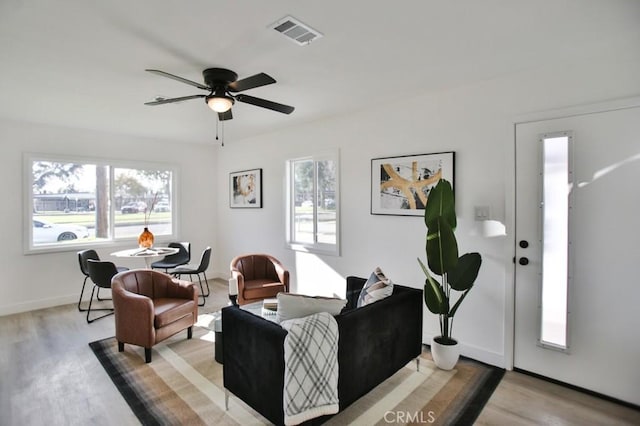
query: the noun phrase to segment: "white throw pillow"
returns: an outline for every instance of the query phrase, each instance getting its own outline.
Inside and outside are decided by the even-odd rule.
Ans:
[[[278,305],[276,315],[276,321],[279,323],[286,320],[305,317],[316,313],[327,312],[332,315],[338,315],[347,303],[345,299],[322,297],[319,296],[315,297],[281,292],[277,294]]]
[[[385,276],[379,267],[376,268],[364,285],[357,302],[357,308],[385,298],[391,295],[393,291],[393,282]]]

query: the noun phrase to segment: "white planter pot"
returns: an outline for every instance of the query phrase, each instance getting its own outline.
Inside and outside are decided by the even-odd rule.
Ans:
[[[444,345],[436,341],[440,336],[437,337],[433,337],[431,341],[431,353],[434,361],[437,367],[444,370],[450,370],[454,368],[460,356],[459,346],[457,342],[453,345]]]

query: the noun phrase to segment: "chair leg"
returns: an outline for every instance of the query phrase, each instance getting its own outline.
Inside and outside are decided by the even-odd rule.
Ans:
[[[193,333],[193,327],[191,326],[192,327],[188,327],[187,332],[187,337],[188,339],[192,339]]]
[[[124,350],[124,342],[122,342],[118,341],[118,350],[119,352],[123,352]]]
[[[210,288],[208,282],[208,280],[206,276],[206,272],[203,271],[202,273],[203,275],[205,284],[207,288],[207,293],[203,295],[206,297],[209,297],[210,293]]]
[[[94,294],[95,293],[96,285],[94,285],[92,289],[91,296],[88,308],[86,317],[87,323],[91,323],[98,319],[100,319],[110,315],[114,314],[114,309],[112,308],[105,308],[93,309],[94,313],[96,311],[109,311],[108,313],[91,319],[89,317],[92,310],[91,308]]]
[[[203,298],[203,299],[202,303],[199,303],[198,306],[205,306],[205,302],[206,302],[205,298],[210,294],[209,290],[205,295],[204,292],[203,287],[201,279],[200,274],[195,274],[198,276],[199,284],[201,290],[199,296]],[[172,274],[176,279],[181,279],[181,274],[174,273]],[[187,274],[189,275],[189,279],[192,283],[193,281],[192,274]],[[207,288],[209,289],[208,282],[207,284]]]
[[[78,311],[83,312],[87,311],[87,309],[85,309],[81,308],[81,304],[83,296],[83,294],[86,284],[88,277],[89,276],[85,276],[82,287],[81,292],[78,303]]]
[[[200,274],[196,274],[198,278],[201,291],[200,292],[199,297],[202,297],[202,301],[201,305],[199,302],[198,306],[205,306],[206,301],[205,297],[207,297],[204,295],[202,282],[200,276]],[[193,282],[191,273],[190,276],[190,280]]]
[[[91,309],[92,302],[95,289],[95,284],[92,289],[91,295],[87,311],[86,317],[87,323],[93,322],[91,320],[90,322],[89,316]]]
[[[100,291],[100,288],[98,288],[97,295],[96,294],[97,300],[102,301],[108,301],[113,299],[110,298],[105,298],[101,299],[99,295]]]
[[[201,290],[201,294],[200,295],[202,296],[203,300],[202,304],[199,304],[199,306],[204,306],[206,302],[206,296],[207,298],[210,294],[210,288],[207,280],[206,275],[203,271],[204,281],[204,282],[207,288],[207,292],[205,293],[202,279],[200,275],[200,273],[196,274],[198,276],[199,284]]]
[[[152,359],[152,349],[150,348],[144,348],[145,354],[145,363],[150,363]]]

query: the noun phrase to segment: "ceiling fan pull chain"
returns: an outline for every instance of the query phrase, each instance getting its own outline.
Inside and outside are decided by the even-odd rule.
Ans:
[[[215,136],[216,141],[219,140],[218,134],[218,130],[219,120],[217,114],[216,115],[216,138]]]
[[[220,116],[216,115],[216,141],[219,140],[220,140],[219,135],[219,126],[220,124],[222,129],[221,132],[221,146],[224,147],[224,122],[220,123],[219,117]]]

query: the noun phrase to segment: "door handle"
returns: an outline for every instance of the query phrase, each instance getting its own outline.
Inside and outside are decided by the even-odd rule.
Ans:
[[[526,257],[521,257],[518,261],[520,265],[522,265],[524,266],[529,264],[529,259]]]

